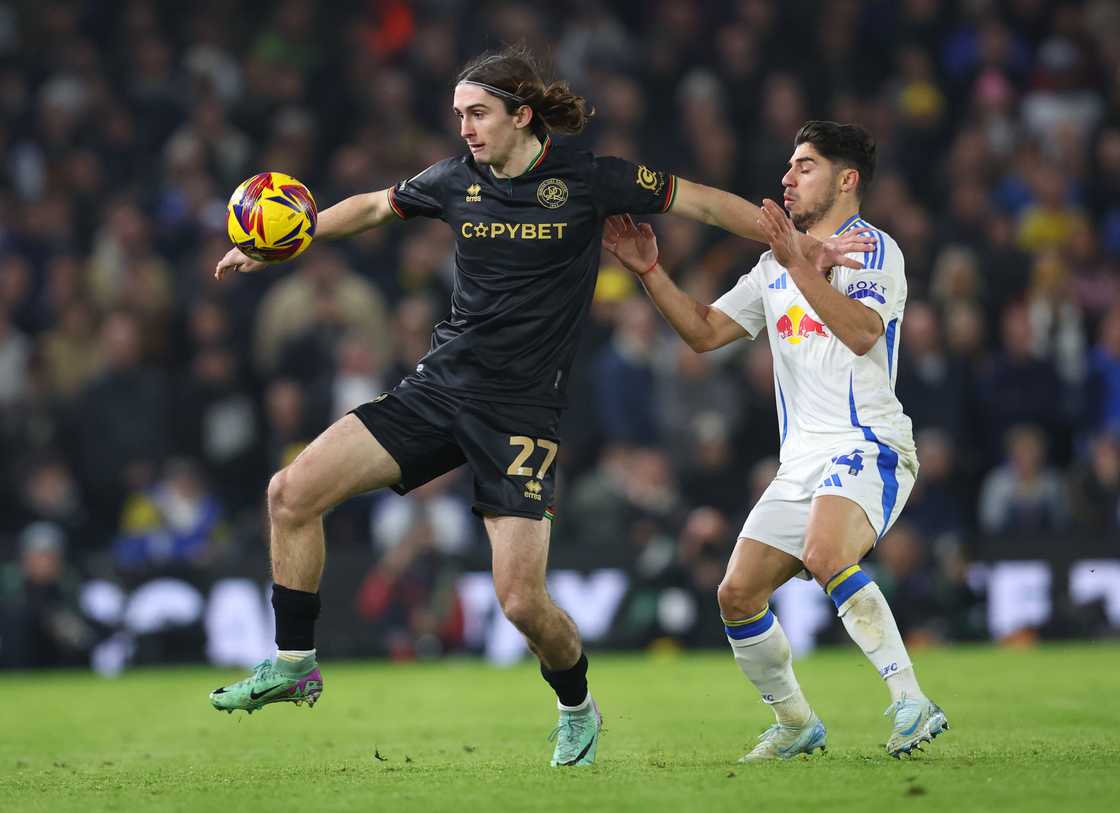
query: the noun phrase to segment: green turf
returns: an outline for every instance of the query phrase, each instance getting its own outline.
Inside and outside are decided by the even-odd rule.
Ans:
[[[326,692],[315,710],[276,704],[250,716],[214,712],[206,700],[207,691],[237,673],[203,668],[135,671],[115,681],[77,674],[5,675],[0,681],[5,706],[0,721],[0,809],[15,811],[173,810],[190,811],[286,810],[321,811],[721,810],[752,811],[821,810],[1118,810],[1120,802],[1120,645],[1048,647],[1032,651],[962,648],[921,653],[918,662],[923,685],[948,714],[953,729],[914,760],[897,762],[885,756],[887,694],[869,665],[853,650],[826,651],[798,664],[802,685],[830,731],[828,754],[783,764],[746,767],[734,763],[771,720],[726,653],[653,657],[592,656],[592,686],[603,708],[606,729],[595,768],[550,770],[548,734],[555,720],[549,693],[530,664],[501,671],[470,660],[407,666],[353,663],[325,665]]]

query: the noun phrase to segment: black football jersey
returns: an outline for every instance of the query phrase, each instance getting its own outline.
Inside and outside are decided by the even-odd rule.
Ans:
[[[456,238],[454,280],[450,314],[434,328],[431,347],[409,380],[485,400],[563,407],[567,378],[577,345],[579,332],[592,300],[599,265],[603,222],[609,214],[666,212],[673,203],[677,178],[615,157],[604,157],[556,144],[547,136],[538,155],[522,175],[509,179],[495,177],[488,166],[476,164],[470,154],[445,160],[389,189],[389,202],[403,220],[417,215],[445,220]]]

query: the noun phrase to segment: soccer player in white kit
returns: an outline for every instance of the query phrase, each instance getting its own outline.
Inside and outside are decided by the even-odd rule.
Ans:
[[[895,757],[911,752],[949,727],[944,712],[922,693],[890,608],[880,590],[859,565],[896,520],[913,487],[918,468],[911,424],[894,393],[900,327],[907,293],[903,257],[895,240],[860,217],[860,202],[875,170],[875,144],[869,133],[859,126],[813,121],[800,128],[783,182],[786,213],[773,201],[765,201],[759,222],[772,247],[736,285],[709,307],[699,303],[675,285],[659,263],[653,229],[624,217],[609,220],[603,245],[639,277],[660,312],[693,349],[702,353],[767,330],[775,367],[775,398],[779,421],[780,466],[776,476],[746,519],[717,595],[734,659],[775,713],[776,721],[741,762],[789,758],[825,747],[826,729],[805,699],[794,674],[789,641],[768,605],[772,592],[794,576],[810,574],[832,598],[847,631],[885,680],[892,701],[886,712],[894,721],[886,752]],[[856,229],[875,234],[875,248],[859,256],[864,268],[815,268],[798,248],[797,229],[825,241]]]

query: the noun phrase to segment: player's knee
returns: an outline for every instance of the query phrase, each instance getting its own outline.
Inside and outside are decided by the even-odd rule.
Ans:
[[[717,599],[721,614],[725,619],[736,620],[748,617],[757,613],[765,606],[769,596],[762,591],[742,581],[737,581],[725,576],[717,590]]]
[[[509,590],[498,596],[502,611],[506,618],[520,631],[524,634],[531,634],[541,614],[541,599],[531,591],[517,590]]]
[[[275,473],[269,483],[267,495],[270,519],[279,524],[301,524],[313,518],[313,514],[299,488],[297,478],[293,477],[289,466]]]
[[[807,542],[803,556],[803,563],[806,569],[819,583],[823,584],[837,572],[851,562],[837,562],[835,554],[824,545]]]

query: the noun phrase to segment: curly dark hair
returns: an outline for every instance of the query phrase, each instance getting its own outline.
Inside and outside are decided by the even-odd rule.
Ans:
[[[543,138],[549,132],[575,134],[583,130],[594,111],[582,97],[572,92],[566,81],[544,82],[542,72],[533,54],[524,46],[509,46],[501,51],[483,53],[465,65],[457,77],[456,84],[467,81],[489,85],[517,97],[532,109],[533,117],[530,126],[535,135]],[[521,104],[511,99],[501,97],[509,113],[514,113]]]
[[[814,120],[803,124],[795,138],[794,148],[803,143],[809,143],[825,158],[847,168],[857,169],[859,176],[857,195],[862,200],[873,180],[876,163],[876,144],[870,132],[860,125]]]

